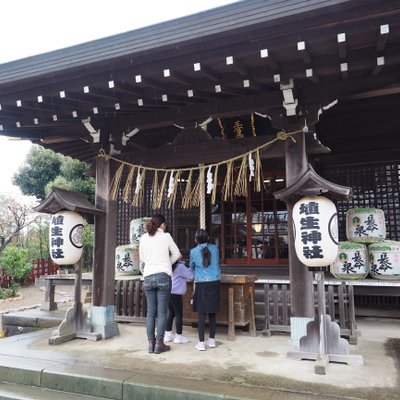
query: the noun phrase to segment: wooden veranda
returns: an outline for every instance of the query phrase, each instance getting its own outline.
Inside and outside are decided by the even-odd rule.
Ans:
[[[117,245],[129,242],[129,222],[132,218],[153,214],[154,208],[150,194],[156,171],[188,170],[221,163],[215,201],[206,193],[206,226],[220,246],[224,268],[245,270],[280,271],[292,281],[292,318],[310,318],[314,313],[311,273],[296,259],[289,234],[286,205],[274,197],[274,193],[297,181],[310,163],[320,176],[336,184],[353,189],[352,199],[337,200],[342,239],[345,212],[351,207],[362,205],[384,209],[388,222],[388,238],[400,240],[399,173],[400,86],[399,81],[400,47],[400,6],[397,0],[290,0],[244,0],[201,13],[48,53],[0,65],[0,135],[26,139],[63,154],[92,164],[97,183],[96,206],[105,213],[96,217],[93,305],[106,337],[108,326],[113,325],[114,289],[114,252]],[[252,153],[258,148],[262,170],[263,190],[257,191],[249,184],[246,195],[224,197],[223,180],[230,168],[226,161]],[[185,187],[181,186],[172,205],[165,196],[157,210],[165,214],[184,255],[191,246],[193,233],[198,224],[198,208],[181,206]],[[135,198],[135,175],[128,194],[123,190],[132,166],[148,172],[141,198]],[[118,169],[124,162],[127,168],[118,175],[122,186],[116,188],[116,202],[110,193]],[[232,183],[237,179],[241,166],[232,162]],[[229,214],[243,217],[241,224],[227,220]],[[263,231],[257,233],[259,215]]]

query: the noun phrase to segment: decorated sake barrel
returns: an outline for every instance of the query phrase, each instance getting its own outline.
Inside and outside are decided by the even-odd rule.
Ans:
[[[345,242],[339,242],[338,253],[335,261],[331,264],[330,269],[332,275],[339,279],[349,280],[352,279],[362,279],[366,277],[369,271],[368,264],[368,257],[367,246],[361,243]]]
[[[141,273],[139,266],[140,266],[139,257],[139,248],[138,244],[127,244],[116,247],[115,256],[115,276],[133,275],[137,275]]]
[[[400,278],[400,242],[394,241],[384,241],[382,242],[368,245],[370,276],[376,279],[385,279],[387,280]]]
[[[146,224],[152,219],[149,217],[144,217],[140,218],[131,220],[130,225],[130,242],[133,244],[138,244],[141,236],[146,232],[145,228]]]
[[[386,236],[385,218],[383,210],[374,208],[354,208],[348,210],[346,217],[346,231],[347,239],[352,242],[363,243],[373,243],[385,240]]]

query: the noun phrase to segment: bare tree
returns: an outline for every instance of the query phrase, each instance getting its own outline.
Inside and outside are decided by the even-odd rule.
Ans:
[[[9,197],[0,196],[0,254],[7,245],[14,241],[16,241],[26,228],[37,220],[38,214],[33,212],[31,205],[28,204]]]

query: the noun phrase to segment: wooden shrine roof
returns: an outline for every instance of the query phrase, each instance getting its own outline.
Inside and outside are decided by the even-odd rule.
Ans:
[[[173,142],[183,128],[193,129],[210,118],[209,129],[213,138],[236,142],[234,124],[239,120],[248,127],[244,135],[250,144],[265,140],[284,127],[284,116],[297,100],[296,115],[306,115],[311,125],[317,121],[317,110],[335,100],[356,102],[360,99],[372,99],[369,110],[384,96],[399,94],[400,34],[400,3],[396,0],[281,0],[243,0],[219,8],[63,49],[0,65],[0,135],[29,139],[46,147],[84,161],[91,161],[102,146],[130,160],[149,151],[153,158],[155,149]],[[310,135],[309,153],[325,153],[328,149]],[[188,154],[194,164],[202,161],[195,142]],[[250,129],[248,121],[254,114],[259,116]],[[265,125],[265,115],[271,116],[271,124]],[[279,151],[270,157],[282,156]]]

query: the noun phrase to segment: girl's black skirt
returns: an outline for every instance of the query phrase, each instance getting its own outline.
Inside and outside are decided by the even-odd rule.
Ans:
[[[195,312],[206,313],[215,313],[219,310],[220,304],[220,281],[214,281],[210,282],[195,282],[195,289],[193,297],[193,309]]]

